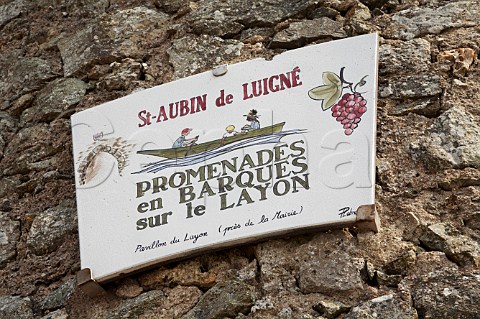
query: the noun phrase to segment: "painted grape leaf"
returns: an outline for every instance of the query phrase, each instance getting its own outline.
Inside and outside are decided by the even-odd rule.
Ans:
[[[316,100],[322,100],[322,108],[324,111],[330,108],[334,105],[341,95],[342,91],[342,83],[340,77],[336,74],[332,72],[324,72],[322,76],[323,81],[324,85],[316,87],[312,89],[308,92],[309,97]]]

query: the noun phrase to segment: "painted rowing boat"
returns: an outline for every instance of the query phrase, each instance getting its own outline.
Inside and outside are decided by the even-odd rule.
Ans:
[[[138,151],[137,154],[150,155],[157,156],[167,158],[179,158],[184,157],[190,155],[196,154],[220,147],[231,143],[250,138],[258,136],[271,134],[276,133],[282,131],[285,122],[281,122],[274,125],[258,129],[252,130],[244,134],[238,134],[234,136],[228,137],[194,145],[185,147],[165,149],[147,150]]]

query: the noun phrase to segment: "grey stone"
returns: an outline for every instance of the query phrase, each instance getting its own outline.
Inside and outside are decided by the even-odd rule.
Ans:
[[[228,281],[220,282],[204,294],[194,308],[187,313],[182,319],[222,319],[226,317],[234,317],[239,313],[247,313],[255,303],[256,297],[255,288],[237,280],[230,280]]]
[[[217,1],[204,0],[198,2],[198,6],[188,15],[187,19],[193,30],[198,34],[207,34],[219,36],[223,36],[232,35],[238,33],[244,28],[249,28],[267,26],[272,26],[277,23],[299,14],[306,12],[315,6],[315,1],[310,0],[290,1],[286,0],[270,1],[255,0],[241,1],[231,0],[225,1],[215,0]]]
[[[132,58],[141,57],[146,49],[151,47],[153,43],[158,42],[166,28],[165,25],[169,15],[143,7],[136,7],[130,9],[122,10],[110,15],[106,14],[102,15],[98,22],[92,25],[87,26],[72,36],[63,38],[58,44],[64,64],[64,72],[66,77],[74,75],[86,74],[93,65],[110,63],[128,57]]]
[[[255,303],[251,308],[251,312],[254,313],[258,311],[272,309],[274,308],[274,306],[270,299],[266,298],[267,299],[261,299],[256,301]]]
[[[61,8],[64,13],[64,16],[72,16],[81,18],[94,17],[104,13],[106,9],[110,6],[110,0],[56,0],[55,5],[59,8]],[[33,11],[38,10],[47,9],[52,7],[52,0],[27,0],[27,6],[29,11]]]
[[[480,273],[476,272],[468,273],[461,273],[456,271],[449,270],[443,271],[432,272],[426,275],[418,276],[414,278],[411,292],[413,301],[420,317],[421,318],[450,319],[454,318],[463,319],[477,319],[480,312],[480,304],[478,301],[480,298]]]
[[[97,84],[97,87],[102,90],[112,91],[115,90],[128,90],[129,86],[133,84],[139,80],[141,76],[145,69],[143,64],[132,59],[127,58],[120,62],[114,62],[110,65],[111,73],[102,78]]]
[[[256,259],[250,263],[246,266],[238,271],[236,276],[240,281],[248,283],[252,282],[253,283],[257,277],[258,275],[258,264]]]
[[[404,301],[393,295],[385,295],[380,297],[373,299],[353,308],[349,313],[345,315],[345,319],[371,319],[378,318],[401,319],[418,319],[417,311]]]
[[[318,18],[325,17],[332,19],[334,19],[341,14],[340,13],[340,12],[332,8],[323,6],[319,6],[321,7],[316,8],[309,14],[309,18],[314,19]]]
[[[11,2],[4,5],[0,6],[0,28],[1,28],[13,19],[18,17],[25,9],[25,0],[16,0]]]
[[[364,273],[365,275],[368,280],[368,281],[372,282],[375,280],[377,271],[376,267],[371,263],[368,261],[365,262]]]
[[[432,98],[422,98],[414,100],[396,104],[393,109],[389,110],[389,114],[393,115],[400,116],[406,115],[410,113],[413,113],[425,116],[431,118],[438,117],[441,110],[441,105],[439,96]]]
[[[5,265],[9,261],[13,259],[16,255],[16,246],[20,237],[20,223],[17,221],[11,220],[6,213],[0,211],[0,267]]]
[[[423,75],[409,75],[399,78],[389,80],[387,85],[381,85],[379,89],[381,97],[387,97],[396,99],[411,98],[418,98],[423,97],[436,96],[442,93],[440,78],[438,75],[425,74]]]
[[[9,114],[5,112],[0,112],[0,134],[2,134],[16,132],[18,121]]]
[[[10,52],[0,53],[0,98],[10,95],[19,95],[30,92],[39,88],[45,82],[55,77],[55,76],[52,72],[52,66],[46,61],[37,57],[23,57],[20,50],[16,50]]]
[[[263,290],[271,294],[275,294],[284,291],[297,291],[297,282],[295,276],[297,272],[298,263],[296,258],[292,258],[295,254],[295,250],[298,246],[294,242],[277,240],[271,240],[255,246],[255,254],[259,265],[260,275]]]
[[[174,78],[177,79],[191,75],[203,70],[209,69],[216,65],[229,61],[240,56],[243,45],[244,44],[235,40],[224,40],[218,37],[203,35],[196,37],[190,35],[173,41],[172,45],[167,51],[169,55],[169,60],[174,68]]]
[[[169,13],[174,13],[178,11],[183,7],[188,7],[189,3],[187,0],[154,0],[155,5],[163,11]]]
[[[292,272],[288,271],[288,267],[281,265],[268,264],[264,263],[261,268],[261,276],[263,285],[263,289],[271,293],[280,291],[284,290],[293,291],[296,289],[296,280]]]
[[[431,225],[426,228],[424,234],[419,239],[426,247],[432,250],[438,250],[443,252],[452,260],[462,265],[472,264],[476,266],[480,266],[480,245],[469,237],[462,235],[453,225],[446,223],[440,223]]]
[[[24,298],[17,296],[5,296],[0,298],[0,319],[30,319],[34,318],[32,308],[32,303],[29,297]]]
[[[3,156],[3,153],[6,143],[5,139],[0,133],[0,160]]]
[[[61,308],[66,306],[68,300],[73,293],[75,289],[76,280],[72,279],[64,283],[60,287],[48,294],[41,304],[40,307],[43,311],[48,310],[53,310]]]
[[[21,96],[12,103],[5,103],[3,108],[1,109],[7,110],[14,116],[19,117],[23,111],[27,108],[31,106],[35,97],[32,93],[28,93]]]
[[[406,40],[410,40],[416,37],[428,34],[438,34],[447,29],[465,27],[469,27],[477,25],[480,15],[480,2],[477,0],[471,1],[458,1],[452,2],[438,8],[424,8],[414,7],[404,10],[393,15],[390,22],[383,35],[388,38],[393,38]]]
[[[472,229],[479,230],[480,230],[480,212],[476,212],[474,213],[466,219],[466,226]]]
[[[291,308],[289,307],[285,307],[278,313],[278,317],[288,319],[293,317],[293,312]]]
[[[216,10],[213,15],[205,18],[199,18],[196,10],[190,17],[189,21],[192,28],[195,33],[200,34],[206,34],[216,36],[230,37],[235,35],[241,32],[245,27],[244,25],[234,19],[225,14],[225,10],[222,11]]]
[[[20,184],[20,181],[17,179],[12,177],[12,178],[7,177],[3,177],[1,178],[0,179],[0,198],[12,193],[16,187]]]
[[[100,14],[105,12],[110,5],[110,0],[66,0],[66,9],[69,15],[73,16],[84,17],[94,17]],[[51,5],[51,2],[47,0],[48,5]]]
[[[427,251],[418,253],[416,263],[410,272],[410,275],[406,277],[406,282],[415,282],[416,278],[426,276],[432,273],[448,270],[449,271],[456,271],[460,268],[457,264],[448,259],[444,252],[438,251]]]
[[[144,316],[148,318],[148,314],[154,312],[156,308],[157,308],[163,304],[163,299],[165,298],[165,294],[161,291],[157,290],[153,290],[142,294],[137,297],[133,299],[126,300],[117,307],[104,316],[104,318],[127,319],[139,318],[140,316]]]
[[[31,107],[27,109],[22,113],[21,120],[23,123],[32,122],[49,122],[53,120],[64,112],[70,109],[81,101],[86,92],[87,84],[80,80],[72,78],[68,78],[64,79],[58,79],[50,83],[43,89],[39,93]]]
[[[400,282],[403,278],[403,276],[399,275],[389,275],[379,270],[378,269],[375,273],[375,278],[376,282],[379,286],[396,287],[397,287]]]
[[[313,259],[305,261],[301,261],[300,266],[298,282],[300,289],[302,293],[319,293],[330,294],[336,292],[347,292],[356,290],[360,290],[364,287],[361,275],[361,271],[364,267],[364,259],[354,258],[343,252],[336,251],[329,255],[322,258]]]
[[[185,314],[196,305],[199,299],[202,294],[202,291],[196,287],[192,286],[188,287],[178,286],[172,289],[164,291],[167,295],[163,305],[160,311],[158,311],[151,316],[154,319],[159,317],[158,313],[160,313],[160,318],[179,318]]]
[[[326,17],[316,19],[290,23],[288,28],[277,33],[274,37],[271,44],[272,48],[297,48],[317,40],[324,39],[334,39],[345,38],[347,35],[343,28],[343,24]]]
[[[76,210],[73,208],[58,206],[49,209],[36,216],[32,223],[27,241],[27,247],[34,253],[38,255],[42,255],[50,253],[60,247],[68,235],[77,232],[77,217]]]
[[[415,251],[411,250],[406,250],[398,257],[390,262],[386,264],[384,268],[386,273],[390,275],[406,275],[411,267],[415,264],[416,260],[416,255]]]
[[[331,319],[338,317],[340,314],[348,312],[351,308],[351,307],[346,305],[341,302],[324,300],[313,306],[313,309],[320,313],[320,314],[326,318]]]
[[[68,319],[68,314],[66,310],[64,309],[59,309],[44,316],[40,319]]]
[[[94,311],[91,313],[87,313],[85,318],[114,319],[134,319],[179,318],[185,314],[198,302],[201,292],[197,287],[190,287],[178,286],[171,289],[165,288],[161,290],[152,290],[141,294],[135,298],[123,300],[113,308],[108,305],[100,312],[93,309],[87,309]]]
[[[53,167],[56,167],[59,163],[59,158],[57,157],[53,157],[51,158],[31,163],[27,163],[27,167],[28,171],[38,171],[47,170]],[[31,182],[32,181],[28,181],[24,184]]]
[[[13,134],[17,131],[18,121],[9,114],[5,112],[0,112],[0,159],[2,159],[4,149],[7,143],[11,138]]]
[[[411,151],[414,159],[423,162],[426,167],[431,170],[437,170],[447,168],[462,168],[469,167],[480,168],[480,127],[472,115],[461,108],[457,107],[453,107],[445,112],[436,119],[424,138],[417,144],[411,144]]]
[[[5,175],[24,174],[30,171],[29,165],[49,158],[60,151],[60,147],[56,146],[52,143],[56,138],[52,133],[49,126],[45,124],[41,124],[30,127],[27,127],[18,131],[5,148],[4,159],[0,164],[0,168],[3,169],[3,174]]]
[[[400,72],[408,74],[412,72],[418,72],[427,71],[430,65],[431,55],[431,47],[429,42],[424,39],[412,39],[414,40],[395,42],[391,42],[381,45],[379,49],[379,74],[396,74]]]
[[[60,51],[63,61],[64,75],[67,76],[79,75],[88,71],[86,70],[96,64],[102,64],[109,63],[115,60],[116,57],[107,49],[102,48],[105,46],[100,40],[95,38],[93,26],[87,26],[71,36],[61,39],[58,43],[58,47]]]

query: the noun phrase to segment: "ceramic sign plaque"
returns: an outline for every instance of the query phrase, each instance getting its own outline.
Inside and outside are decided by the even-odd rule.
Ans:
[[[144,267],[204,251],[325,225],[332,226],[356,222],[358,207],[374,204],[374,168],[378,35],[372,34],[292,50],[277,56],[271,61],[258,59],[207,72],[148,89],[73,115],[72,120],[81,260],[81,268],[89,269],[94,280],[102,282]]]

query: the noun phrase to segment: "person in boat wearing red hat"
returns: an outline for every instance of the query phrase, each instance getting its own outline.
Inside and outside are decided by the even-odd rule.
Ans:
[[[177,148],[191,146],[195,144],[199,137],[198,135],[193,138],[189,139],[186,139],[186,136],[193,130],[190,128],[186,128],[181,131],[181,136],[173,143],[172,148]]]

